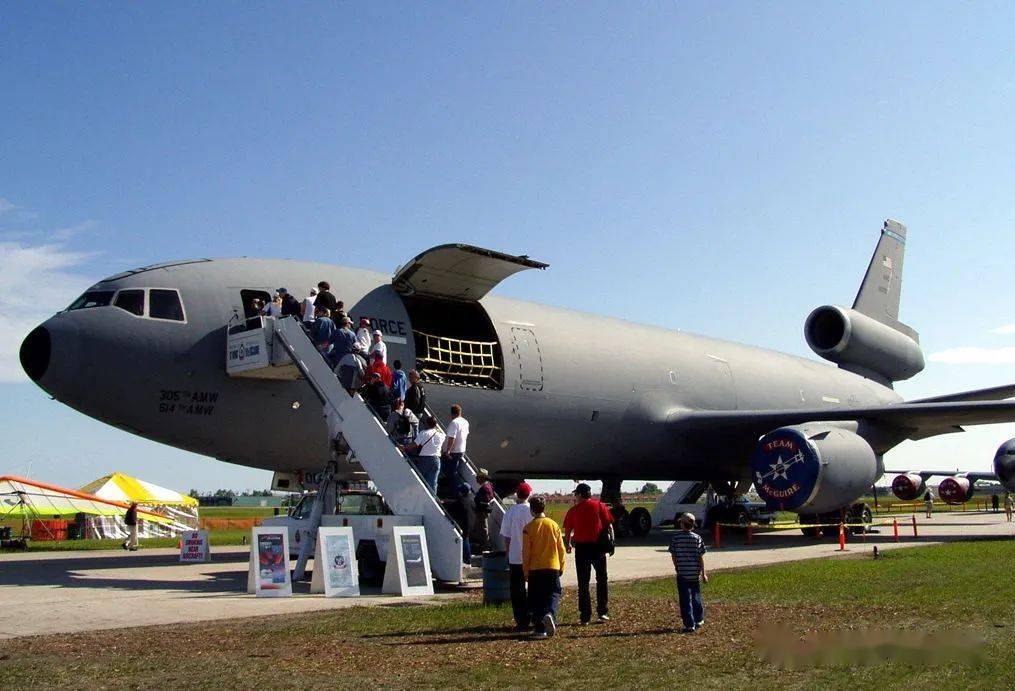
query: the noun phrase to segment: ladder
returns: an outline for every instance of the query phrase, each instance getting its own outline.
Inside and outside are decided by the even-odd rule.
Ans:
[[[350,396],[297,321],[291,318],[270,318],[265,318],[265,337],[268,343],[277,342],[288,354],[293,364],[305,378],[321,401],[332,441],[340,439],[350,450],[396,515],[420,515],[426,534],[432,572],[438,580],[455,583],[462,581],[462,533],[444,509],[359,395]],[[301,554],[297,569],[305,562],[305,556]],[[315,506],[315,516],[320,516]]]

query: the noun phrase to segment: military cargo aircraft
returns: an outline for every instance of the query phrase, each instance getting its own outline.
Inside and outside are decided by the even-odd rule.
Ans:
[[[519,478],[602,478],[604,499],[618,499],[622,479],[706,481],[723,494],[744,491],[752,482],[769,506],[797,512],[808,521],[852,504],[884,473],[883,455],[899,443],[962,430],[961,426],[1015,421],[1014,385],[905,402],[891,385],[916,375],[925,366],[916,331],[898,321],[906,227],[888,219],[852,307],[820,305],[805,320],[804,333],[811,350],[834,365],[707,337],[488,295],[499,282],[522,269],[546,270],[545,263],[466,245],[440,245],[417,255],[390,277],[370,271],[314,263],[259,259],[197,259],[144,266],[103,279],[27,336],[19,352],[25,373],[57,400],[106,423],[156,441],[237,464],[279,471],[319,469],[329,461],[329,435],[313,393],[301,381],[230,378],[225,367],[227,329],[254,315],[253,300],[269,301],[276,288],[305,289],[327,279],[355,322],[364,317],[384,335],[389,358],[420,370],[435,411],[459,402],[473,423],[469,454],[490,471],[499,489],[509,491]]]

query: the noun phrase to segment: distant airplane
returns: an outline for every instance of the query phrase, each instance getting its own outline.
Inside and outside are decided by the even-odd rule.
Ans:
[[[975,486],[978,481],[989,481],[998,482],[1009,491],[1015,491],[1015,439],[1010,439],[1002,444],[996,452],[993,460],[994,472],[960,471],[886,471],[892,473],[898,473],[892,483],[892,490],[896,497],[904,501],[911,501],[921,499],[928,490],[926,482],[930,477],[943,477],[938,486],[938,494],[941,500],[949,504],[961,504],[969,500],[974,494]]]
[[[622,479],[709,481],[723,495],[745,491],[752,481],[768,505],[799,513],[806,522],[851,505],[884,473],[882,455],[903,441],[962,431],[961,426],[1015,421],[1015,384],[905,403],[891,386],[922,371],[924,360],[916,332],[898,321],[906,228],[888,219],[852,307],[820,306],[807,317],[804,332],[812,351],[839,367],[759,348],[573,311],[487,295],[500,281],[523,269],[545,269],[547,264],[466,245],[440,245],[414,257],[391,278],[378,273],[323,264],[261,259],[201,259],[144,266],[100,281],[26,337],[19,353],[25,373],[57,400],[120,429],[173,446],[245,466],[284,471],[319,470],[329,461],[329,436],[314,393],[301,381],[230,378],[225,369],[226,329],[254,315],[252,300],[269,300],[279,286],[298,294],[327,279],[355,322],[364,317],[385,336],[389,358],[417,368],[426,382],[431,406],[440,413],[459,402],[473,423],[469,454],[490,471],[502,494],[521,478],[602,478],[604,499],[618,501]]]

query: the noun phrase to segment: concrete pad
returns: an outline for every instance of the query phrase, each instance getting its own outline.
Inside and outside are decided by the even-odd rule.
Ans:
[[[0,555],[0,638],[127,627],[294,613],[369,605],[399,605],[407,600],[368,591],[363,597],[328,599],[320,595],[310,595],[308,583],[296,584],[293,598],[256,598],[246,593],[248,547],[214,547],[211,564],[179,564],[177,549],[155,549],[129,553],[118,551],[43,552]],[[798,530],[757,534],[751,547],[744,544],[743,534],[726,534],[722,549],[708,551],[710,571],[812,558],[839,557],[870,551],[873,545],[885,549],[971,539],[1015,537],[1015,523],[1006,523],[1003,514],[965,513],[939,513],[932,519],[919,519],[919,538],[913,538],[908,516],[900,520],[901,543],[894,543],[891,526],[878,528],[882,532],[865,538],[849,536],[848,552],[839,552],[836,539],[815,540],[802,536]],[[610,581],[670,575],[674,571],[666,549],[671,531],[656,531],[647,538],[623,543],[609,562]],[[413,598],[408,601],[445,601],[462,595],[447,592],[430,598]],[[574,586],[576,573],[569,562],[563,584]]]

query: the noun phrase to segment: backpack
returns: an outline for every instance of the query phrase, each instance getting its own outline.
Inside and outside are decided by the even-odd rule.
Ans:
[[[398,418],[395,424],[395,429],[396,433],[402,436],[405,436],[409,434],[411,430],[411,425],[406,414],[403,412],[398,414]]]

